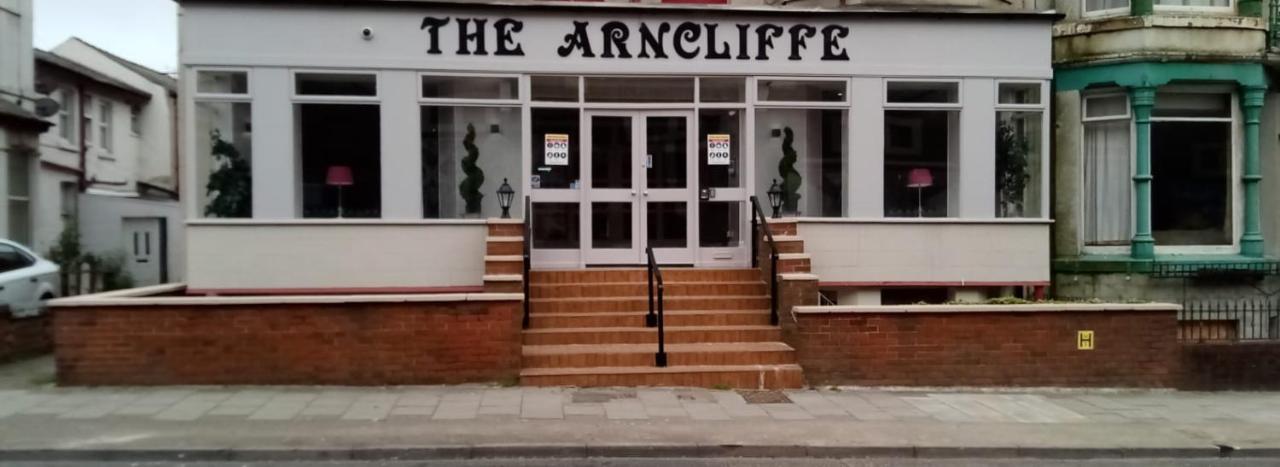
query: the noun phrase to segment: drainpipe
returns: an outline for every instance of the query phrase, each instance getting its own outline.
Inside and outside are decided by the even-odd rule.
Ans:
[[[86,132],[84,115],[86,111],[85,106],[85,96],[83,82],[78,82],[76,87],[78,103],[75,118],[77,122],[78,136],[79,162],[79,169],[78,182],[79,192],[84,192],[87,187],[86,175],[87,169],[87,155]]]

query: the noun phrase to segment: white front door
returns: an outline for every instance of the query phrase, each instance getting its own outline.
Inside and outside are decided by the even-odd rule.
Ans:
[[[163,257],[161,247],[162,237],[161,224],[164,219],[156,218],[124,218],[123,227],[126,256],[126,267],[137,286],[160,284],[162,280]]]
[[[693,207],[696,197],[690,174],[695,171],[692,113],[676,111],[589,111],[585,119],[587,124],[583,145],[587,153],[583,164],[584,198],[581,206],[583,262],[587,265],[609,265],[640,264],[645,262],[644,249],[652,245],[658,261],[665,264],[694,264],[694,234],[698,226]]]

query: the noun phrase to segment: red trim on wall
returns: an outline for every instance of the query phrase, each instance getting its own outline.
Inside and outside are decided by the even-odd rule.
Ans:
[[[954,281],[947,282],[905,281],[852,281],[850,282],[819,282],[818,287],[985,287],[1008,286],[1022,286],[1045,287],[1050,285],[1050,281],[1021,281],[999,282],[976,282]]]
[[[200,289],[190,288],[186,290],[186,295],[218,295],[222,296],[233,295],[343,295],[366,294],[429,294],[452,293],[479,293],[484,291],[483,285],[473,286],[417,287],[364,287],[342,288],[216,288]]]

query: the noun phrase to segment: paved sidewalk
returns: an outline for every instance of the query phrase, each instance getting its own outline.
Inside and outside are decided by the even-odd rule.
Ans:
[[[593,454],[815,456],[876,454],[924,457],[970,455],[1004,457],[1022,456],[1217,456],[1222,444],[1240,454],[1280,456],[1280,393],[1191,393],[1167,391],[940,391],[834,388],[764,393],[681,388],[629,388],[599,389],[498,387],[476,385],[375,388],[271,387],[57,388],[47,385],[48,360],[0,367],[0,452],[138,450],[328,450],[401,449],[404,454],[437,455],[447,446],[460,457],[484,454],[579,457]]]

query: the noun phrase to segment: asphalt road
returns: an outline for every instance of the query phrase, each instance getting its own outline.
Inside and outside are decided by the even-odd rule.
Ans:
[[[799,467],[910,467],[929,466],[952,467],[1012,467],[1016,466],[1067,467],[1128,467],[1151,466],[1192,467],[1224,466],[1259,467],[1277,465],[1277,459],[1126,459],[1072,460],[1009,459],[795,459],[778,458],[758,459],[737,458],[715,459],[632,458],[626,459],[602,459],[491,459],[430,461],[310,462],[259,462],[251,463],[229,462],[169,463],[93,462],[34,462],[0,463],[5,467],[256,467],[521,467],[766,467],[778,466]]]

